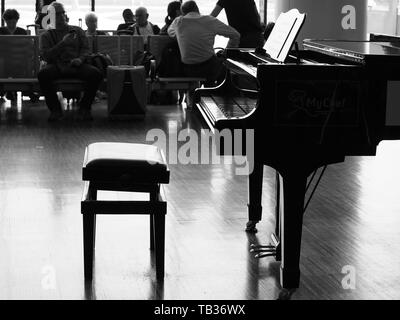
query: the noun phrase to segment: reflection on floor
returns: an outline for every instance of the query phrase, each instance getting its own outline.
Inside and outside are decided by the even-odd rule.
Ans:
[[[42,101],[35,104],[25,101],[12,106],[8,101],[1,106],[0,137],[0,299],[271,299],[277,299],[279,292],[279,264],[271,259],[255,260],[248,250],[251,243],[267,243],[274,228],[274,171],[267,167],[264,178],[263,210],[264,220],[258,225],[259,232],[255,235],[245,234],[244,229],[247,218],[247,181],[245,176],[238,176],[232,164],[198,165],[171,164],[171,183],[165,188],[168,202],[166,229],[166,277],[163,284],[156,283],[149,251],[148,216],[98,216],[95,269],[95,276],[92,286],[83,282],[82,231],[80,200],[82,190],[81,171],[84,148],[88,143],[103,141],[146,142],[146,134],[151,129],[161,129],[165,132],[173,134],[187,127],[198,132],[203,127],[196,113],[181,106],[149,106],[146,118],[140,121],[108,121],[106,102],[94,104],[94,121],[87,123],[73,121],[74,110],[68,110],[64,122],[48,124],[47,119],[48,113]],[[400,171],[397,164],[400,157],[400,142],[386,142],[381,144],[376,157],[348,157],[345,163],[329,167],[304,219],[301,265],[302,274],[301,287],[293,294],[292,299],[400,299],[400,196],[399,189]],[[348,271],[355,271],[355,289],[345,289],[349,283]],[[173,144],[166,150],[169,159],[177,150]]]

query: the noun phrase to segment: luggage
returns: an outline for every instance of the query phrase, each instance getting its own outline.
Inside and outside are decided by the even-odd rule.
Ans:
[[[144,66],[109,66],[107,70],[108,105],[108,114],[110,119],[121,119],[144,118],[146,111],[147,90],[146,89],[146,72]]]

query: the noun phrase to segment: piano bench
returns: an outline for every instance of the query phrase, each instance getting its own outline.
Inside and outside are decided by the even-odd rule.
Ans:
[[[165,233],[165,217],[167,209],[167,204],[162,194],[160,185],[169,183],[170,173],[162,151],[155,146],[143,144],[123,143],[112,143],[102,142],[90,144],[86,147],[82,171],[83,181],[85,181],[81,205],[81,211],[83,218],[84,273],[85,280],[91,280],[93,273],[93,263],[95,244],[96,222],[96,215],[101,214],[150,214],[150,250],[155,253],[156,271],[157,279],[164,279]],[[149,193],[149,201],[128,201],[124,200],[114,201],[97,199],[97,190]]]

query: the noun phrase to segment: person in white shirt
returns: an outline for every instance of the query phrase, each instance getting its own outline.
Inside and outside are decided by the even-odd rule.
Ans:
[[[182,15],[174,20],[168,29],[168,33],[170,37],[176,37],[177,39],[181,55],[181,59],[184,65],[184,71],[186,76],[201,77],[206,78],[205,86],[213,86],[225,71],[222,62],[216,56],[214,52],[214,43],[216,35],[221,35],[230,39],[228,43],[227,47],[238,47],[240,40],[240,34],[233,28],[229,26],[212,16],[201,15],[198,7],[195,1],[185,1],[181,7]]]
[[[87,36],[106,35],[106,33],[102,31],[98,31],[97,29],[98,23],[98,19],[97,15],[93,12],[89,12],[91,13],[86,14],[85,19],[85,23],[87,27],[86,34]]]
[[[144,43],[147,44],[147,37],[150,35],[158,35],[160,32],[160,28],[156,25],[154,25],[150,22],[148,20],[149,15],[146,8],[142,7],[140,7],[136,9],[135,13],[136,23],[127,29],[133,31],[134,36],[135,35],[140,35],[144,37]]]

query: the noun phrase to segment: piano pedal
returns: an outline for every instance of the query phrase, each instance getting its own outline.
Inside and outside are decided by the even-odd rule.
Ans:
[[[272,256],[275,257],[276,261],[280,261],[281,259],[281,249],[280,242],[278,238],[275,234],[271,234],[271,244],[267,245],[261,245],[251,244],[250,247],[250,252],[252,253],[256,253],[255,258],[259,259]]]
[[[250,247],[250,252],[255,253],[256,253],[255,258],[259,259],[262,258],[272,256],[276,256],[276,247],[273,245],[258,245],[252,244]]]
[[[245,231],[248,232],[253,233],[257,233],[258,229],[257,231],[256,224],[259,222],[257,221],[253,221],[251,220],[247,222]]]

